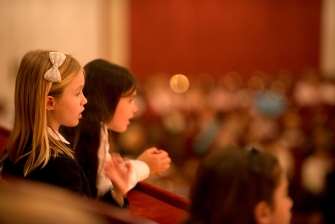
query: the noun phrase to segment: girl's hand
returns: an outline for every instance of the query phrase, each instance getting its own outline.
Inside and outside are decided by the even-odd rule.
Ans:
[[[105,161],[104,168],[107,176],[109,177],[113,184],[114,188],[117,193],[121,195],[125,195],[127,191],[128,183],[131,169],[131,165],[129,161],[127,160],[123,160],[119,154],[114,153],[112,154],[111,155],[111,160],[106,162]]]
[[[153,147],[144,151],[144,152],[136,159],[144,162],[149,166],[150,170],[150,174],[155,174],[159,175],[164,172],[168,170],[170,167],[171,160],[166,151],[162,150],[158,150],[157,148]]]

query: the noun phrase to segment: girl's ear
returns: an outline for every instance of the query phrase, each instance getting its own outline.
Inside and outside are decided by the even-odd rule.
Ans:
[[[47,96],[46,99],[46,109],[49,110],[54,110],[54,103],[55,105],[54,98],[51,96]]]
[[[268,204],[268,203],[264,201],[260,201],[262,202],[257,203],[255,207],[254,212],[255,219],[257,224],[267,224],[271,223],[271,209]]]

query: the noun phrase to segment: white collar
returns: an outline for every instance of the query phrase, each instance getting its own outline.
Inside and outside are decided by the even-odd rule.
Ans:
[[[58,139],[64,143],[66,144],[70,144],[60,133],[54,130],[48,126],[47,128],[48,132],[49,133],[52,138],[53,136],[53,138],[58,140]]]
[[[103,129],[104,133],[107,137],[108,139],[108,130],[106,125],[104,123],[103,125]]]

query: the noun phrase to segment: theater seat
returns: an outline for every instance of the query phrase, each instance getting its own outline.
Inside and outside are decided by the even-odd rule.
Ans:
[[[141,182],[136,185],[136,187],[129,192],[127,197],[130,203],[130,210],[135,214],[149,219],[162,224],[170,224],[179,223],[186,217],[188,213],[187,211],[190,201],[186,198],[180,196],[165,190],[152,185],[145,182]]]
[[[79,223],[83,224],[87,223],[104,224],[158,224],[151,220],[135,215],[130,211],[125,209],[121,209],[103,202],[79,196],[67,190],[53,186],[38,182],[30,181],[26,179],[10,178],[6,177],[6,181],[0,180],[0,219],[2,224],[23,223],[48,224],[67,223]]]

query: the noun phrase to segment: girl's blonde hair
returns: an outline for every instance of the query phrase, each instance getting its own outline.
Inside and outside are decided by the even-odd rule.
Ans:
[[[39,166],[44,167],[48,162],[51,156],[55,157],[60,153],[64,153],[73,158],[73,152],[64,144],[58,139],[54,139],[48,134],[47,127],[46,102],[46,97],[51,96],[55,98],[60,98],[64,90],[79,73],[82,68],[78,61],[69,55],[66,55],[66,58],[62,65],[58,68],[61,75],[62,81],[58,83],[53,83],[44,79],[44,75],[52,66],[49,55],[50,51],[38,50],[28,52],[23,58],[20,65],[16,80],[15,93],[15,117],[13,129],[9,138],[8,147],[10,160],[16,162],[25,156],[26,161],[24,165],[24,177]]]

